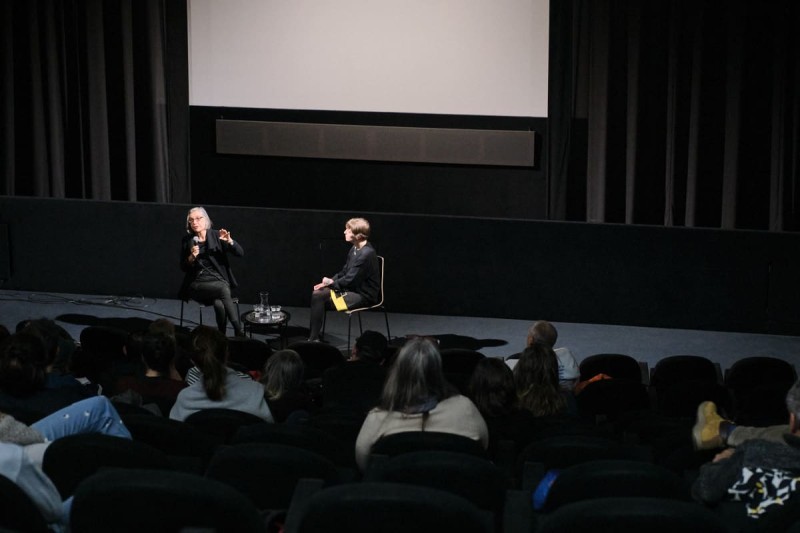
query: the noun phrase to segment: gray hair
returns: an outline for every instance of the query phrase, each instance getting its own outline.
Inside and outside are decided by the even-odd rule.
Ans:
[[[419,337],[409,340],[400,350],[387,376],[379,406],[383,410],[391,411],[412,412],[421,405],[432,400],[438,402],[448,397],[450,392],[443,374],[441,356],[436,345],[428,339]]]
[[[786,405],[789,412],[794,414],[795,418],[800,422],[800,380],[797,380],[787,393],[786,398]]]
[[[191,226],[189,220],[189,218],[192,212],[200,212],[206,220],[206,225],[204,229],[208,230],[212,227],[213,223],[204,207],[192,207],[187,213],[185,226],[187,233],[192,233]]]

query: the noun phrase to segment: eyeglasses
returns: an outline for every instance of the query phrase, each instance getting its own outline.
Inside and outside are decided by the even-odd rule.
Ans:
[[[189,217],[187,220],[190,222],[199,221],[203,219],[204,217],[202,216],[198,216],[200,217]]]

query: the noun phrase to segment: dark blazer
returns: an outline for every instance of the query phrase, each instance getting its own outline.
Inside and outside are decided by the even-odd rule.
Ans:
[[[232,246],[220,240],[218,230],[208,229],[206,233],[206,245],[209,258],[216,269],[229,284],[232,289],[238,286],[229,263],[228,253],[241,258],[244,254],[244,250],[236,239]],[[194,264],[187,261],[194,244],[193,240],[194,234],[190,233],[183,237],[181,244],[181,253],[180,262],[181,268],[185,273],[184,279],[178,294],[180,299],[185,300],[189,299],[189,287],[196,277],[197,271]]]

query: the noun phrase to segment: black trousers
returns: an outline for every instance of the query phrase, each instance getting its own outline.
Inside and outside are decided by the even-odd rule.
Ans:
[[[324,319],[325,309],[331,303],[330,292],[331,288],[327,287],[312,292],[310,308],[310,329],[309,340],[318,340]],[[352,292],[347,292],[344,296],[348,309],[354,309],[365,305],[366,301],[362,295]]]
[[[218,281],[195,281],[190,286],[190,298],[206,305],[213,305],[217,327],[221,332],[225,333],[228,319],[234,328],[235,333],[240,334],[243,330],[236,311],[236,307],[232,299],[229,283],[221,280]]]

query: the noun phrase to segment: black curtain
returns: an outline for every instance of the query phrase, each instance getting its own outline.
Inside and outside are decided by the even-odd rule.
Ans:
[[[549,136],[549,217],[555,220],[794,231],[799,229],[798,155],[800,151],[800,8],[795,0],[758,1],[754,0],[551,0],[551,26]]]
[[[0,71],[2,75],[0,114],[3,126],[0,141],[2,168],[0,193],[7,195],[130,201],[184,202],[189,200],[188,163],[188,90],[186,0],[5,0],[0,8]]]

